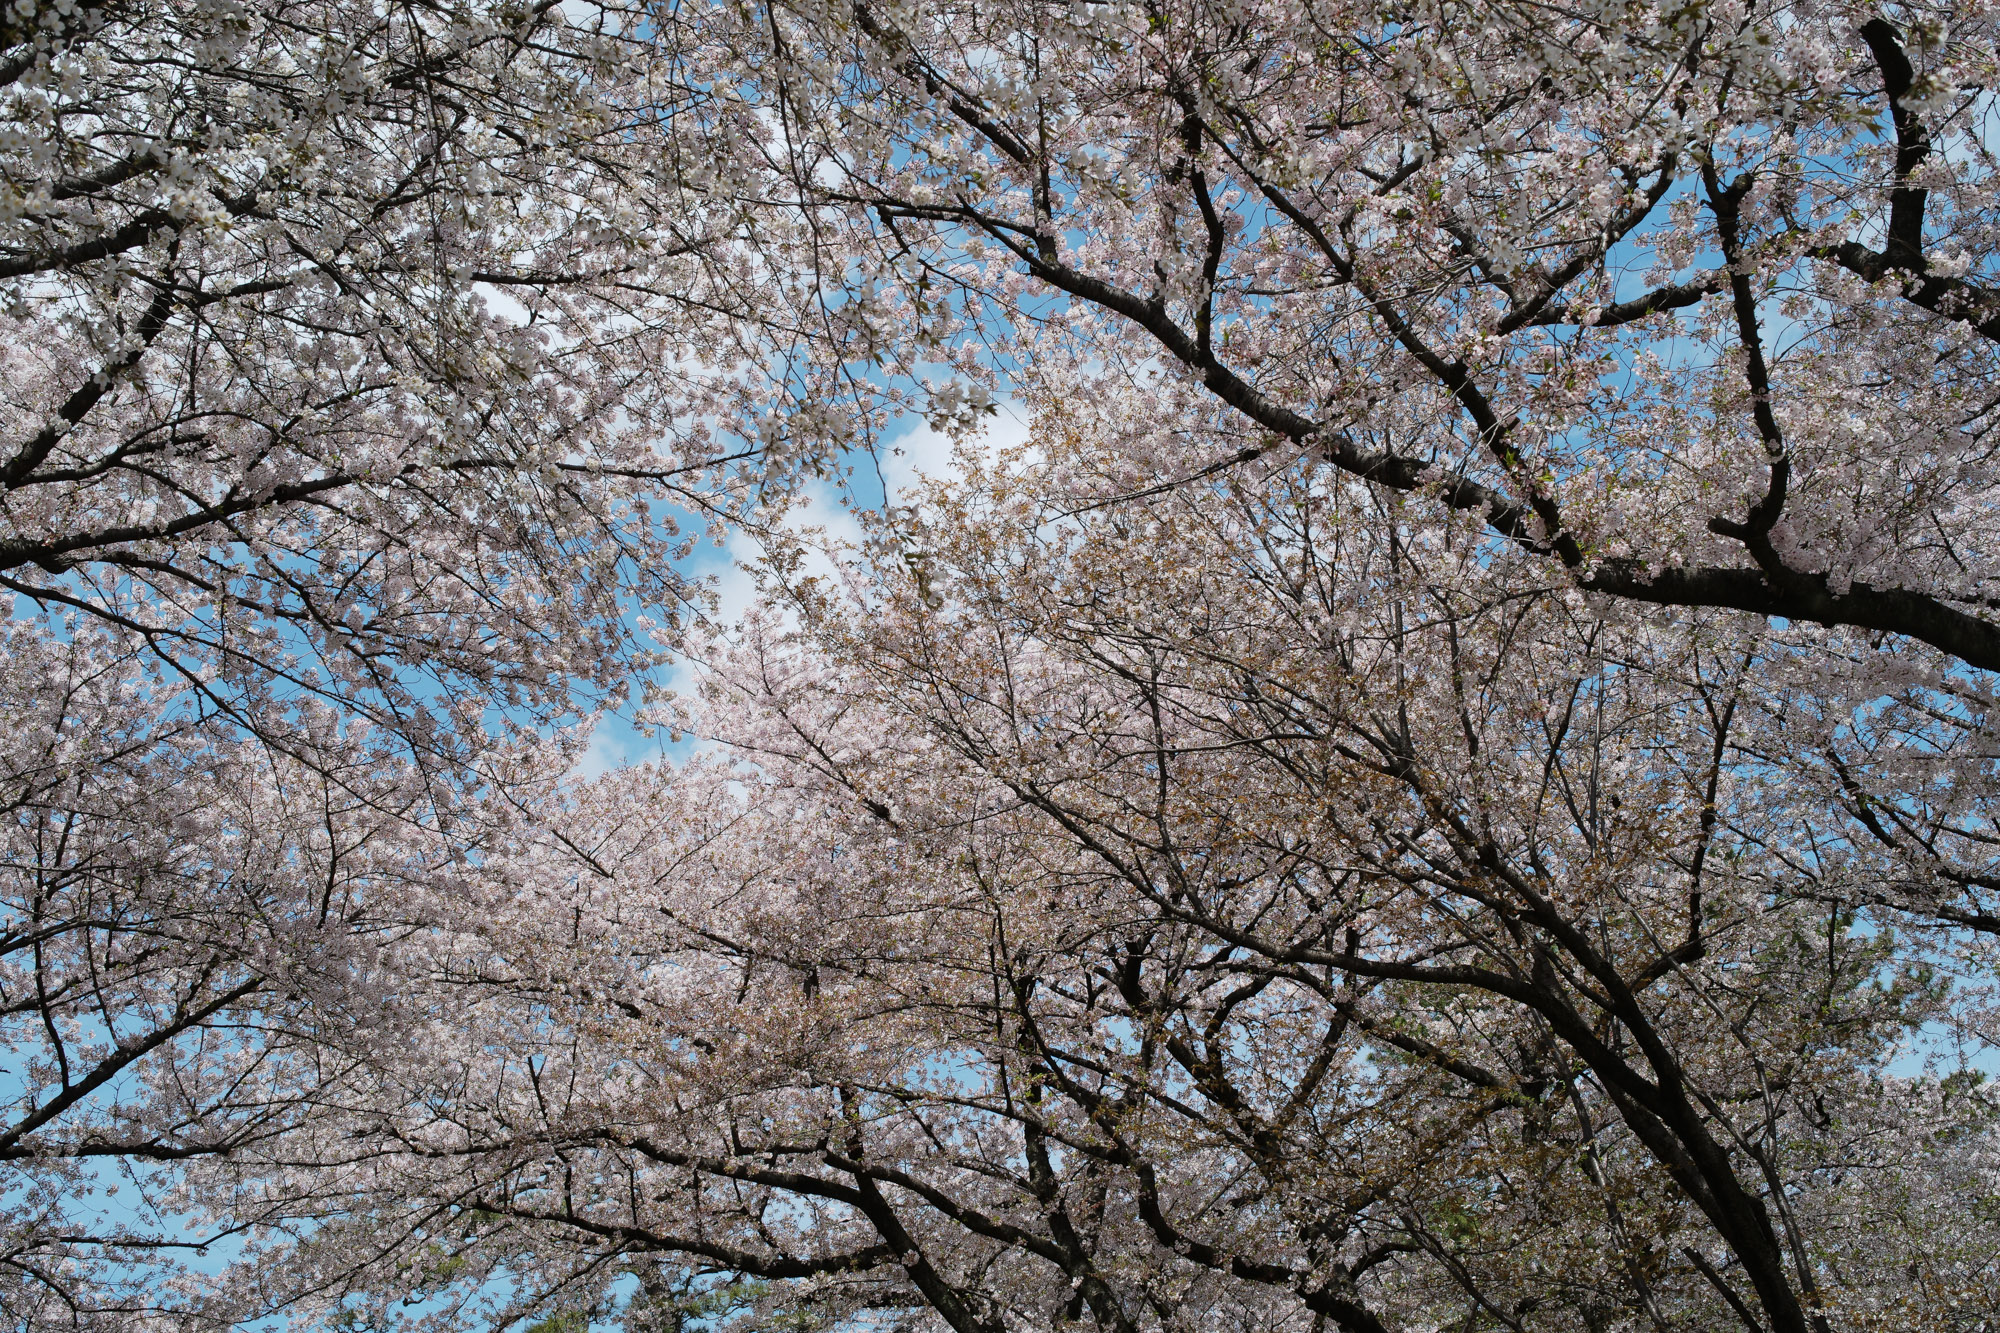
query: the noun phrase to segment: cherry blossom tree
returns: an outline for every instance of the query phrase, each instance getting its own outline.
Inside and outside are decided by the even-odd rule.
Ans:
[[[314,1065],[312,1033],[364,1023],[382,976],[370,953],[422,915],[407,900],[416,885],[447,894],[466,809],[564,758],[595,709],[619,704],[648,663],[627,629],[637,614],[672,624],[695,593],[678,564],[693,536],[751,500],[751,462],[784,440],[732,434],[730,424],[807,381],[740,370],[746,339],[768,347],[774,310],[743,320],[730,257],[713,243],[735,217],[703,202],[718,163],[677,141],[672,118],[688,98],[640,11],[615,6],[117,2],[12,6],[0,24],[0,585],[10,605],[0,691],[7,702],[0,791],[7,817],[0,901],[0,1145],[7,1308],[35,1325],[192,1308],[200,1293],[143,1263],[228,1235],[176,1219],[149,1164],[233,1151],[291,1125],[339,1074]]]
[[[864,299],[883,344],[921,338],[975,377],[981,341],[1029,379],[1054,359],[1127,375],[1152,364],[1171,368],[1213,444],[1200,472],[1308,453],[1437,511],[1469,513],[1585,590],[1657,604],[1718,607],[1915,638],[1988,670],[2000,667],[2000,632],[1993,627],[1987,461],[2000,298],[1995,262],[1994,15],[1983,3],[1880,7],[1847,3],[1545,6],[1498,4],[986,4],[924,7],[861,1],[729,9],[746,81],[785,125],[771,168],[827,233],[830,272],[870,255]]]
[[[442,889],[451,871],[438,788],[412,769],[372,762],[360,743],[338,764],[325,744],[301,759],[248,735],[228,735],[187,710],[185,696],[146,679],[132,646],[105,642],[109,632],[78,620],[61,641],[18,621],[9,626],[6,682],[8,818],[0,1015],[6,1044],[6,1120],[0,1139],[7,1191],[4,1303],[22,1327],[129,1322],[203,1305],[209,1295],[187,1269],[216,1244],[222,1257],[252,1216],[208,1226],[176,1207],[164,1171],[194,1156],[231,1153],[291,1128],[342,1076],[312,1043],[317,1030],[367,1026],[382,973],[373,957],[411,917],[411,893]]]
[[[1990,1218],[1995,1104],[1971,1071],[1907,1063],[1926,1031],[1982,1039],[1990,950],[1934,915],[1855,901],[1840,886],[1894,859],[1861,829],[1800,710],[1795,646],[1752,619],[1705,611],[1670,626],[1648,609],[1549,587],[1536,553],[1492,546],[1480,526],[1411,523],[1403,502],[1323,464],[1236,486],[1168,486],[1117,507],[1085,504],[1157,428],[1151,400],[1051,411],[1034,449],[934,489],[830,575],[799,551],[773,559],[767,597],[679,719],[725,748],[677,769],[633,769],[566,792],[487,844],[479,872],[400,955],[388,1022],[426,1035],[406,1051],[352,1047],[367,1089],[290,1140],[199,1164],[189,1189],[211,1207],[312,1208],[256,1278],[373,1328],[413,1300],[453,1322],[614,1316],[630,1327],[771,1326],[1234,1328],[1977,1327],[1997,1298]],[[300,1187],[331,1159],[342,1198]]]

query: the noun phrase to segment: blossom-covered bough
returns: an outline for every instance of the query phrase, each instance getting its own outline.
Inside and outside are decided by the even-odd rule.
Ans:
[[[13,274],[6,570],[28,607],[9,627],[7,1030],[10,1303],[25,1323],[438,1325],[1186,1330],[1985,1329],[2000,1309],[1989,993],[2000,926],[1993,793],[1996,244],[1992,9],[1862,5],[848,4],[632,10],[93,6],[8,20]],[[932,414],[964,424],[1003,382],[1035,421],[1028,447],[959,461],[845,545],[767,531],[758,605],[727,634],[661,622],[700,686],[652,717],[707,742],[699,758],[578,782],[560,725],[627,678],[626,612],[685,599],[664,503],[732,518],[857,437],[943,365]],[[100,1162],[125,1166],[166,1220],[120,1214]],[[213,1238],[219,1246],[165,1283],[147,1247]]]
[[[2000,664],[1976,522],[1989,505],[1977,475],[2000,307],[1993,268],[1992,18],[1979,6],[1884,12],[1849,5],[1597,6],[1558,18],[1535,6],[1287,7],[969,5],[941,12],[862,3],[849,10],[774,6],[755,20],[778,34],[756,68],[793,110],[783,145],[800,204],[842,218],[841,240],[873,249],[911,314],[946,346],[992,317],[1092,360],[1160,361],[1222,406],[1213,467],[1306,450],[1371,483],[1478,515],[1494,533],[1544,555],[1584,589],[1661,604],[1718,607],[1910,636],[1989,670]],[[1906,532],[1884,519],[1919,488],[1938,521]],[[1693,332],[1715,352],[1694,362],[1662,354]]]

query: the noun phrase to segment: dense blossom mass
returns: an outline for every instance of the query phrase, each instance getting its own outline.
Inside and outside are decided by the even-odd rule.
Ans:
[[[1965,3],[1063,2],[20,0],[0,11],[0,630],[0,1308],[16,1329],[435,1328],[1414,1333],[1989,1331],[2000,1316],[2000,1101],[1993,1092],[2000,901],[1994,681],[2000,669],[2000,9]],[[617,710],[684,743],[678,760],[590,777],[576,763],[593,723]],[[905,413],[959,444],[937,476],[871,501]],[[751,605],[725,608],[692,559],[698,537],[755,536]],[[979,429],[1002,394],[1032,423],[1025,444],[987,446]],[[792,506],[831,487],[850,509],[829,533]]]

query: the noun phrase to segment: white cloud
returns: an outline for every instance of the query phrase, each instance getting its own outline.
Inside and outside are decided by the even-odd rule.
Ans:
[[[945,479],[958,473],[951,440],[918,419],[911,428],[892,442],[894,452],[886,452],[880,461],[881,476],[893,502],[902,502],[920,478]],[[996,405],[996,411],[977,438],[976,447],[994,454],[1026,443],[1031,428],[1025,414],[1013,400],[1001,399]]]
[[[593,730],[588,746],[570,771],[570,778],[588,781],[629,766],[638,761],[629,752],[622,739],[609,734],[612,729],[602,719]]]

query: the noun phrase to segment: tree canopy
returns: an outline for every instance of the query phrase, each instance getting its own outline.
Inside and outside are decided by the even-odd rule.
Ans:
[[[0,15],[0,584],[14,599],[0,651],[0,1308],[16,1328],[861,1329],[1555,1333],[1991,1329],[2000,1312],[2000,1103],[1991,1087],[2000,932],[2000,466],[2000,12],[1988,3],[973,2],[21,0]],[[616,713],[682,742],[669,759],[594,776],[577,765],[593,726]],[[917,484],[876,490],[881,463],[917,415],[957,447]],[[754,597],[725,606],[695,549],[748,536]],[[1019,445],[980,433],[1002,399],[1029,422]]]

